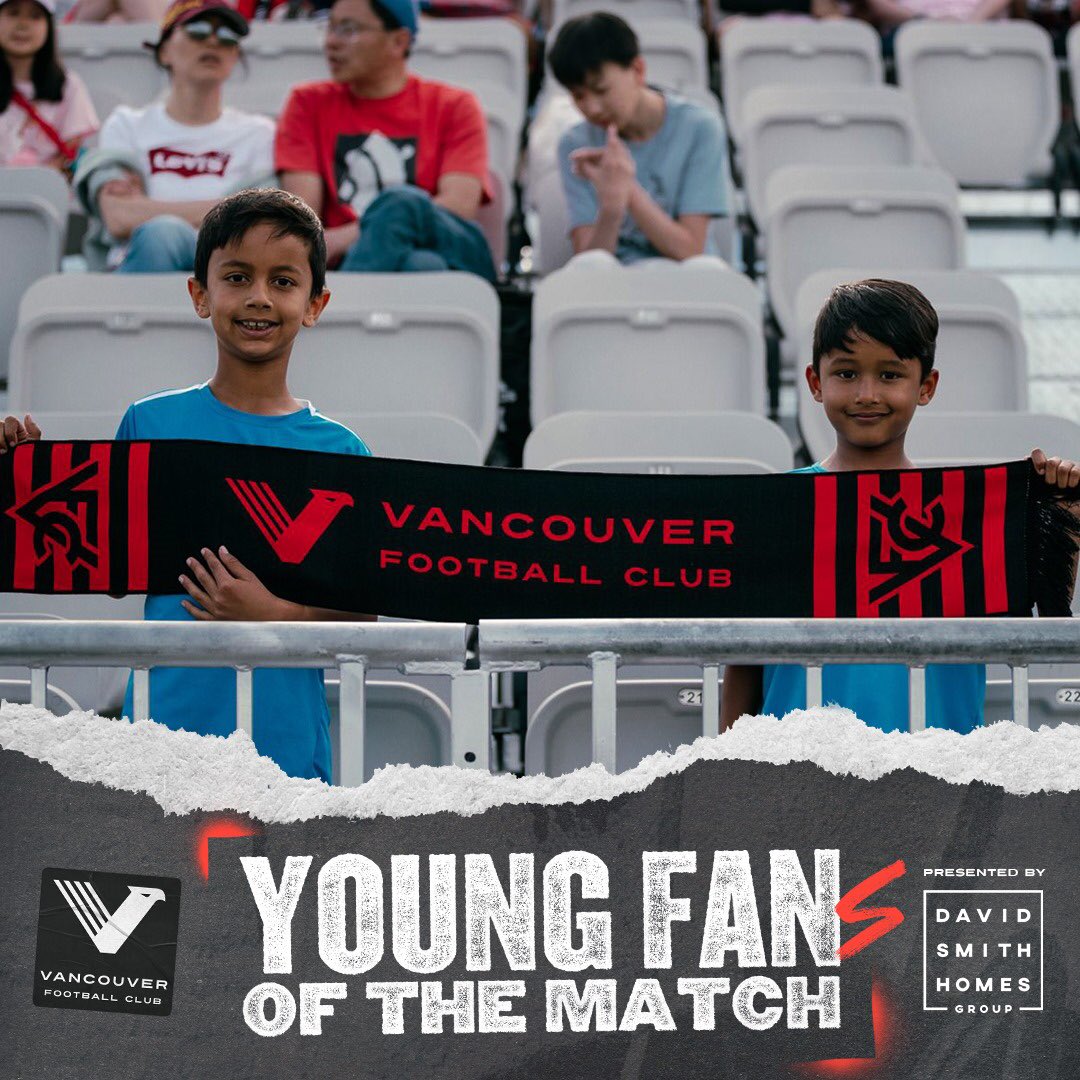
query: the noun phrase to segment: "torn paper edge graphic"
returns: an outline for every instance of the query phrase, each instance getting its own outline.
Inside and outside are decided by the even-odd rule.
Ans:
[[[238,731],[225,738],[171,730],[150,720],[130,723],[75,711],[61,718],[31,706],[3,703],[0,707],[0,746],[48,764],[67,778],[152,796],[167,814],[233,810],[267,823],[301,821],[324,816],[367,818],[382,814],[398,818],[447,811],[467,816],[509,804],[573,804],[641,791],[658,778],[679,772],[700,761],[742,760],[778,764],[807,761],[835,774],[871,780],[908,767],[951,783],[986,782],[1013,794],[1080,790],[1080,727],[1068,725],[1031,731],[1010,723],[999,723],[965,735],[943,730],[891,734],[864,725],[849,709],[821,708],[794,712],[781,721],[768,716],[744,717],[727,733],[646,758],[636,768],[613,776],[597,763],[560,777],[496,775],[454,767],[387,766],[361,787],[343,788],[285,776],[273,761],[258,754],[249,736]]]

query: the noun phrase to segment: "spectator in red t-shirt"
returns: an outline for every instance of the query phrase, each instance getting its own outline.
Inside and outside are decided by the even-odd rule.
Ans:
[[[318,212],[325,226],[329,260],[348,271],[468,270],[494,281],[495,272],[488,244],[474,219],[482,200],[489,197],[485,122],[479,103],[469,92],[409,74],[406,61],[418,28],[417,0],[335,0],[328,22],[325,50],[332,80],[294,87],[279,120],[274,160],[284,188],[300,196]]]

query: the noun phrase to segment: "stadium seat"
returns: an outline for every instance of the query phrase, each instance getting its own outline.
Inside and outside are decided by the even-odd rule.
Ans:
[[[61,59],[66,69],[79,75],[85,83],[102,123],[117,105],[143,106],[157,99],[167,86],[165,74],[155,65],[151,51],[144,47],[143,42],[157,40],[159,29],[155,23],[60,23],[57,27],[57,38]]]
[[[323,413],[348,427],[362,438],[375,456],[413,460],[440,462],[477,466],[483,464],[484,453],[477,434],[460,419],[437,413],[403,414],[341,413],[332,410]]]
[[[130,276],[103,274],[54,274],[37,281],[24,295],[11,351],[10,406],[27,411],[114,413],[119,406],[166,388],[185,387],[205,380],[213,373],[216,351],[209,322],[196,318],[187,292],[186,275],[179,273]]]
[[[572,264],[542,281],[535,292],[531,368],[531,413],[534,426],[555,413],[578,410],[684,412],[689,408],[764,411],[764,352],[759,295],[751,282],[715,260],[701,257],[682,264],[660,263],[629,268]]]
[[[39,410],[34,410],[34,418],[41,430],[44,438],[52,440],[113,440],[123,415],[123,411],[128,402],[118,400],[111,411],[88,412],[55,412]]]
[[[9,369],[9,352],[20,302],[25,292],[36,280],[59,270],[66,232],[69,200],[67,185],[59,171],[49,168],[14,167],[0,169],[0,248],[4,253],[3,283],[0,287],[0,379],[7,377]]]
[[[423,18],[409,60],[409,68],[422,77],[465,87],[482,99],[486,87],[497,85],[509,92],[517,104],[518,116],[524,118],[527,96],[527,40],[521,28],[509,20],[500,18],[452,19],[431,19]]]
[[[329,79],[329,74],[323,50],[325,24],[300,20],[273,22],[259,20],[251,23],[251,31],[243,46],[247,64],[238,66],[224,87],[226,104],[252,112],[277,118],[292,87],[300,83]]]
[[[1050,172],[1050,150],[1062,117],[1056,64],[1050,33],[1033,23],[1008,19],[975,24],[928,19],[905,23],[897,33],[895,48],[898,81],[913,100],[923,134],[940,165],[961,184],[988,186],[1025,186],[1034,176],[1044,177]]]
[[[972,464],[988,464],[1025,458],[1036,446],[1050,453],[1075,457],[1080,443],[1080,424],[1060,416],[1022,412],[997,412],[937,411],[931,407],[921,411],[917,422],[911,425],[906,443],[909,456],[919,466],[941,466]]]
[[[446,704],[430,691],[412,683],[403,681],[370,679],[366,683],[363,777],[340,775],[340,753],[333,754],[333,783],[345,786],[355,786],[371,778],[376,769],[393,764],[408,764],[414,766],[442,766],[451,764],[451,716]],[[338,747],[340,737],[340,680],[330,675],[325,682],[331,718],[330,724],[331,746]]]
[[[0,702],[16,704],[31,704],[31,684],[29,679],[0,678]],[[84,707],[68,694],[51,683],[47,683],[46,709],[56,716],[62,716],[72,711],[81,711]]]
[[[117,599],[104,595],[45,595],[22,593],[2,593],[0,597],[0,620],[140,620],[143,614],[144,596],[132,595]],[[49,668],[48,683],[78,703],[79,707],[101,713],[120,710],[129,673],[125,667],[58,667]],[[0,679],[29,679],[28,669],[4,664],[0,669]]]
[[[881,83],[883,71],[879,35],[866,23],[852,19],[830,19],[813,22],[745,18],[725,32],[721,40],[721,82],[725,114],[732,137],[740,146],[744,132],[743,105],[748,94],[757,87],[780,83],[802,87],[836,84],[861,85]]]
[[[787,166],[774,172],[766,186],[765,203],[769,301],[785,338],[790,341],[799,328],[795,321],[795,296],[800,285],[816,270],[871,261],[880,268],[880,276],[903,276],[902,271],[921,269],[957,269],[965,264],[965,225],[960,212],[958,191],[953,180],[940,170],[918,167],[870,168],[831,168],[820,166]]]
[[[548,417],[532,431],[524,447],[524,468],[569,471],[671,474],[771,473],[791,470],[793,459],[789,437],[774,423],[755,414],[731,412],[666,414],[660,413],[567,412]]]
[[[488,158],[491,168],[506,180],[516,177],[521,143],[521,133],[524,120],[524,112],[514,93],[496,83],[481,84],[475,81],[474,87],[484,112],[487,124]]]
[[[848,86],[806,86],[793,93],[791,86],[766,85],[749,92],[743,104],[744,133],[741,150],[744,185],[751,214],[759,224],[763,221],[765,185],[776,169],[789,165],[861,166],[872,162],[876,167],[926,164],[929,158],[918,132],[918,125],[910,98],[892,86],[864,86],[855,94]]]
[[[552,26],[557,26],[569,18],[599,11],[607,11],[615,14],[632,24],[641,19],[669,18],[696,25],[700,23],[701,14],[697,0],[552,0]],[[549,34],[549,40],[553,40],[553,36]]]
[[[412,275],[331,273],[327,278],[332,300],[317,325],[298,336],[290,365],[289,384],[296,396],[310,399],[323,410],[331,406],[342,413],[365,412],[394,413],[439,412],[464,421],[476,434],[485,450],[495,435],[498,402],[500,314],[496,291],[478,276],[462,273]]]
[[[702,711],[700,701],[702,681],[699,668],[697,677],[673,678],[620,679],[618,683],[618,715],[616,771],[621,772],[634,768],[643,758],[660,751],[672,751],[702,735]],[[525,739],[525,772],[530,775],[562,776],[591,764],[591,682],[579,681],[561,687],[543,698],[531,712]]]

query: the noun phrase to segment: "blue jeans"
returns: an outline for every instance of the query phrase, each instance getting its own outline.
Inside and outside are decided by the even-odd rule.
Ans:
[[[145,222],[133,231],[123,261],[117,268],[117,273],[191,272],[194,267],[197,231],[187,222],[177,216],[163,215]]]
[[[474,273],[491,282],[496,281],[496,273],[487,241],[479,226],[435,204],[428,193],[410,184],[384,190],[369,205],[360,221],[360,236],[347,252],[339,268],[345,272],[408,272],[458,270]]]

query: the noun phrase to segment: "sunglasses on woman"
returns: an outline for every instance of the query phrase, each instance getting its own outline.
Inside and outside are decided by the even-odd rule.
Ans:
[[[197,43],[205,42],[213,35],[222,46],[238,46],[242,37],[237,31],[225,25],[216,26],[208,21],[193,21],[183,25],[182,29],[191,40]]]

